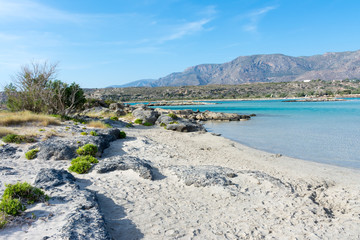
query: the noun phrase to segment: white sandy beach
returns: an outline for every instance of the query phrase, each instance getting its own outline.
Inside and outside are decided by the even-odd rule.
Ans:
[[[95,191],[108,229],[113,239],[360,239],[360,171],[304,161],[259,151],[210,133],[184,133],[169,131],[159,127],[149,127],[137,126],[136,128],[124,129],[128,137],[111,143],[99,160],[118,155],[135,157],[148,161],[155,170],[155,180],[144,179],[132,170],[118,171],[101,174],[94,171],[84,175],[74,174],[80,187]],[[42,239],[57,232],[63,224],[65,212],[73,206],[69,204],[38,204],[33,208],[42,210],[44,217],[18,227],[8,227],[0,231],[0,239]],[[33,181],[40,168],[68,168],[70,161],[53,161],[27,160],[23,157],[15,160],[1,160],[1,166],[12,167],[17,174],[1,176],[1,193],[4,189],[4,184],[19,181]],[[198,183],[189,181],[193,178],[197,179]],[[232,182],[224,185],[224,180]],[[35,209],[28,208],[29,213]]]

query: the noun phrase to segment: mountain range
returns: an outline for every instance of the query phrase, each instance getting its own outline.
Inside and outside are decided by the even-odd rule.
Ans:
[[[158,79],[150,79],[140,80],[123,85],[114,85],[109,87],[151,87],[174,86],[192,86],[217,84],[232,85],[257,82],[285,82],[317,79],[328,80],[360,79],[360,50],[356,51],[338,52],[332,52],[321,55],[294,57],[281,54],[269,54],[246,56],[241,56],[229,62],[221,64],[203,64],[190,67],[182,72],[176,72]]]

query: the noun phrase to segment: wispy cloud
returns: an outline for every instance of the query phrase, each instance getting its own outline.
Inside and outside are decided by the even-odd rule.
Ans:
[[[194,33],[200,32],[206,30],[204,26],[205,25],[211,21],[211,19],[200,19],[202,20],[186,23],[182,25],[177,27],[175,31],[169,35],[162,38],[161,38],[159,42],[162,43],[173,40],[179,39],[187,35],[196,34]]]
[[[12,19],[23,20],[42,20],[65,21],[70,21],[72,22],[79,21],[79,15],[73,14],[67,12],[52,8],[36,2],[27,0],[0,0],[0,19],[5,20],[9,19],[14,20]]]
[[[273,10],[277,9],[277,6],[269,6],[259,9],[255,10],[244,16],[248,21],[248,23],[243,26],[243,30],[249,32],[253,33],[257,33],[258,31],[258,25],[261,19],[269,12]]]

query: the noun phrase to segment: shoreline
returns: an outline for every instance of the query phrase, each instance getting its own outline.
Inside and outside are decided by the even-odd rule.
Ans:
[[[137,126],[133,128],[119,127],[127,132],[127,138],[111,142],[99,159],[100,164],[113,158],[126,159],[130,157],[151,165],[154,180],[146,179],[133,170],[117,170],[104,173],[93,171],[87,174],[73,174],[81,191],[90,191],[96,194],[99,207],[108,232],[115,239],[238,239],[281,238],[316,239],[355,239],[360,237],[359,222],[360,208],[358,204],[360,197],[360,171],[301,160],[269,153],[249,147],[221,136],[215,136],[208,132],[192,132],[188,133],[168,131],[156,126],[151,127]],[[52,213],[54,217],[47,217],[46,221],[38,220],[31,224],[17,228],[0,229],[0,236],[4,236],[8,239],[40,238],[56,233],[65,222],[66,210],[74,208],[75,203],[70,201],[65,204],[51,202],[51,210],[44,204],[36,204],[35,209],[29,208],[27,214],[44,212],[44,215]],[[21,157],[14,160],[2,160],[1,165],[16,169],[17,174],[1,179],[1,191],[4,184],[24,180],[32,182],[40,168],[67,169],[71,162],[67,160],[57,161],[27,160]],[[53,194],[60,193],[52,189]]]

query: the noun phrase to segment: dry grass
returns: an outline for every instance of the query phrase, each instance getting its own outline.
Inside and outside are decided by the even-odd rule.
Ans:
[[[132,122],[136,119],[135,118],[132,114],[133,113],[129,113],[124,116],[119,117],[119,118],[128,122]]]
[[[27,125],[29,124],[41,126],[55,125],[59,125],[60,124],[59,120],[53,117],[47,115],[41,114],[37,114],[27,111],[23,112],[0,112],[0,126],[6,126]]]
[[[11,129],[3,127],[0,127],[0,138],[5,136],[9,134],[15,134],[15,132]]]
[[[101,118],[99,117],[105,118],[116,117],[117,115],[115,113],[111,112],[89,112],[84,115],[87,115],[88,117],[97,118]]]
[[[100,121],[92,121],[87,124],[88,127],[101,128],[106,128],[110,127],[106,124]]]

